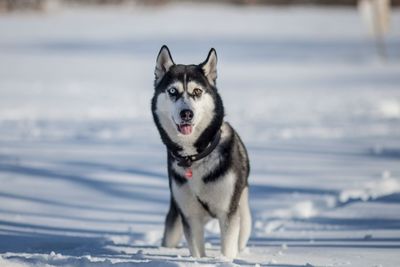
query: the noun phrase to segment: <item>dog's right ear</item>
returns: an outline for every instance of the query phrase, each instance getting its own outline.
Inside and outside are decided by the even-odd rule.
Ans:
[[[157,57],[155,71],[154,70],[155,78],[155,84],[157,85],[168,71],[175,63],[174,63],[169,50],[167,46],[163,45],[161,48],[159,53]]]

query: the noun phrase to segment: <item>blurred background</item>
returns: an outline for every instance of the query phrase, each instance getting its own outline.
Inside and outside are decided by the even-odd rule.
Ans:
[[[268,137],[361,135],[367,133],[381,134],[399,130],[392,120],[400,117],[399,101],[396,88],[399,84],[398,62],[400,57],[397,1],[378,0],[342,1],[317,0],[313,1],[163,1],[134,1],[90,0],[86,1],[58,0],[2,0],[0,5],[1,57],[0,73],[1,77],[0,123],[8,125],[0,133],[5,138],[39,138],[43,135],[53,138],[61,137],[76,138],[88,135],[92,138],[130,139],[132,134],[138,134],[130,122],[106,127],[108,122],[113,123],[117,120],[141,120],[152,129],[149,103],[152,93],[154,58],[162,44],[169,45],[177,62],[187,63],[202,62],[211,46],[218,50],[221,93],[226,101],[228,118],[243,125],[243,132],[254,140]],[[97,126],[76,130],[77,125],[63,129],[46,124],[55,120],[102,122]]]
[[[345,5],[352,6],[357,5],[358,1],[356,0],[213,0],[204,1],[196,0],[54,0],[56,1],[48,0],[5,0],[3,6],[8,9],[18,9],[23,8],[44,9],[51,5],[55,5],[51,2],[55,2],[57,5],[61,3],[64,4],[110,4],[117,5],[124,4],[157,5],[161,5],[175,2],[176,3],[192,2],[193,3],[218,3],[244,5],[294,5],[298,4],[319,5],[327,5],[338,6]],[[392,5],[399,5],[399,0],[391,0]]]
[[[123,246],[159,245],[169,196],[166,174],[166,154],[153,123],[150,110],[156,55],[163,44],[167,44],[176,63],[201,63],[212,46],[218,51],[218,87],[226,108],[226,119],[234,125],[248,147],[251,160],[251,203],[254,216],[254,229],[250,245],[281,247],[284,241],[309,249],[311,240],[318,246],[331,249],[321,254],[335,253],[335,248],[360,249],[354,256],[364,252],[352,242],[363,239],[372,249],[399,245],[400,223],[400,17],[399,0],[225,0],[218,1],[119,0],[0,0],[0,252],[57,252],[77,255],[103,252],[105,242],[93,238],[100,238],[119,246],[119,257]],[[210,244],[218,244],[217,225],[207,227]],[[395,261],[397,257],[390,254],[366,253],[365,257],[376,261],[381,254],[385,260]],[[255,256],[250,253],[249,258],[274,257],[269,252]],[[287,264],[298,258],[278,256]],[[327,257],[320,261],[325,266],[332,263]],[[307,262],[291,262],[297,266]]]

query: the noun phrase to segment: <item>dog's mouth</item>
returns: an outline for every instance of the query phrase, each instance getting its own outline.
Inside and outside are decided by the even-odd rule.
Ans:
[[[180,133],[184,135],[188,135],[192,133],[193,125],[191,124],[185,123],[181,123],[183,124],[177,124],[177,128]]]

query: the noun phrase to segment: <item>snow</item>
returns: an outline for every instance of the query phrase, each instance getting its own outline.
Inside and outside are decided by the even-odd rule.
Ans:
[[[389,58],[383,62],[378,56],[356,9],[342,8],[291,7],[287,8],[223,6],[217,5],[169,5],[156,8],[137,7],[83,8],[70,7],[47,14],[25,13],[1,14],[0,22],[0,266],[335,266],[400,266],[400,90],[400,28],[400,12],[396,9],[392,15],[392,28],[386,40]],[[226,118],[237,129],[248,148],[251,160],[250,199],[254,225],[248,247],[233,261],[219,255],[219,224],[214,220],[206,226],[207,258],[191,258],[184,240],[178,249],[159,248],[169,199],[165,151],[152,121],[150,105],[155,57],[162,44],[168,45],[176,62],[194,63],[203,61],[210,47],[215,47],[218,53],[219,87],[227,112]]]
[[[376,181],[367,182],[359,188],[343,190],[340,194],[339,198],[340,202],[344,203],[350,201],[348,200],[360,199],[363,201],[367,201],[370,199],[375,199],[400,192],[400,185],[399,180],[391,177],[384,177]],[[384,173],[387,174],[387,172]]]

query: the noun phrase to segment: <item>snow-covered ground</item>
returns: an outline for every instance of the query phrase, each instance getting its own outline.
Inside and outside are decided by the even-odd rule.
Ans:
[[[150,266],[361,266],[400,266],[400,12],[396,10],[392,17],[392,30],[387,40],[389,58],[385,63],[375,55],[374,47],[356,9],[284,8],[174,5],[151,9],[145,8],[65,9],[46,14],[15,13],[0,15],[0,266],[127,266],[139,264]],[[162,44],[168,44],[177,63],[194,63],[203,61],[210,47],[216,47],[219,58],[219,86],[226,108],[227,118],[239,132],[248,148],[251,159],[251,206],[255,225],[247,248],[233,263],[219,256],[219,231],[216,222],[207,225],[207,259],[190,258],[184,240],[180,249],[159,248],[169,196],[166,174],[166,154],[152,121],[149,104],[152,93],[153,71],[156,55]]]

